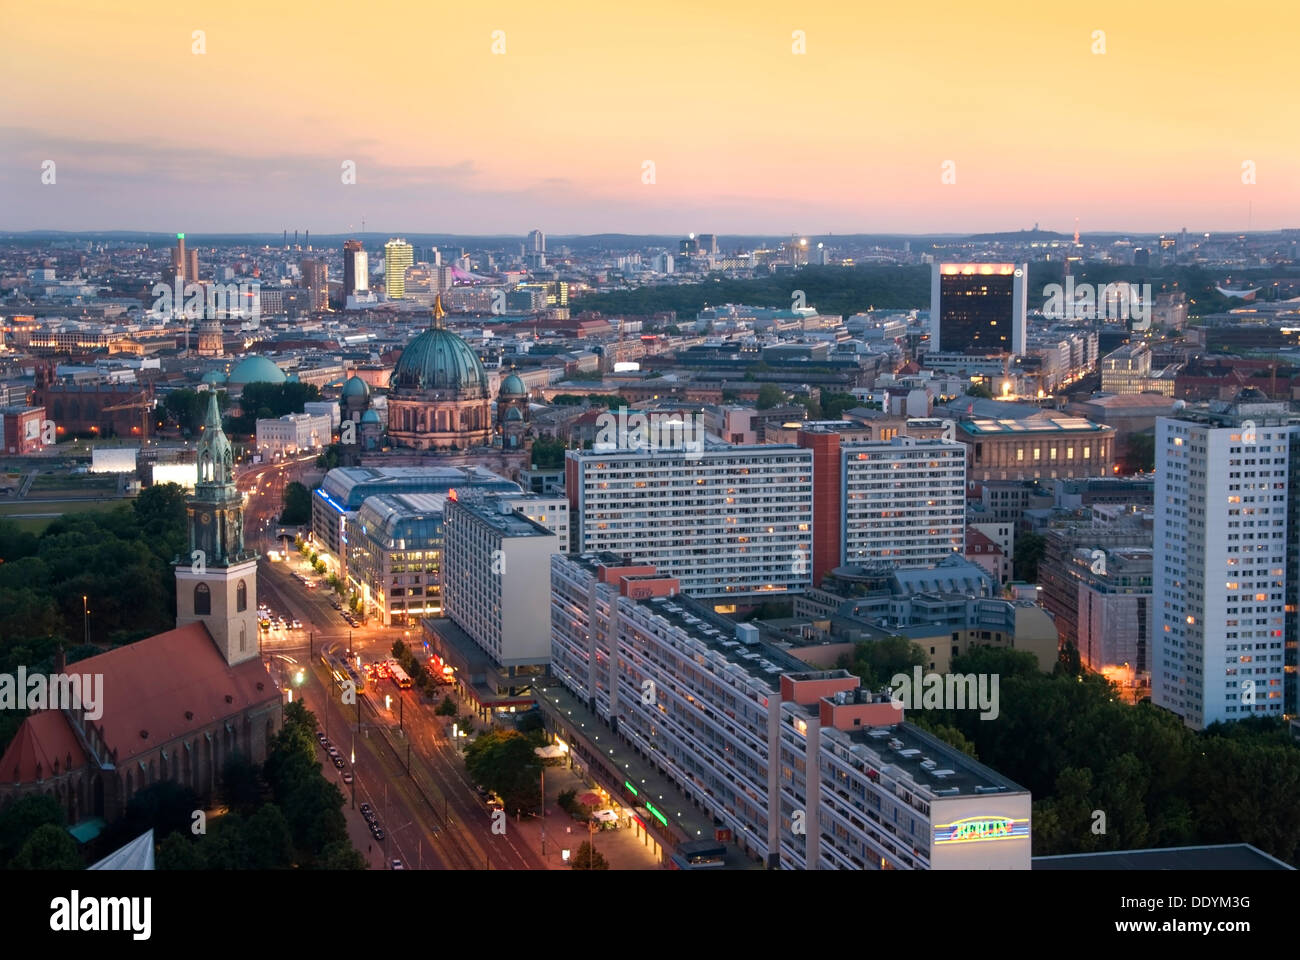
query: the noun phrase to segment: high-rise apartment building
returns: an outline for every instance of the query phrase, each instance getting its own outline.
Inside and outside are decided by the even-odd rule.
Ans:
[[[684,593],[702,597],[757,597],[805,589],[810,584],[813,452],[791,445],[727,445],[705,440],[700,451],[666,449],[570,450],[566,456],[566,492],[570,501],[572,548],[575,553],[615,552],[633,561],[657,564],[664,574],[679,578]]]
[[[915,566],[933,563],[962,552],[965,542],[965,502],[966,446],[955,441],[904,436],[885,441],[842,444],[842,562],[855,565],[883,561]]]
[[[537,253],[545,253],[546,247],[545,236],[543,232],[535,229],[529,232],[527,236],[527,248],[530,252]]]
[[[387,298],[391,300],[405,298],[405,279],[407,269],[413,265],[414,261],[413,247],[403,239],[392,239],[385,244],[385,287]]]
[[[1028,265],[1009,263],[934,263],[932,270],[930,328],[931,352],[937,353],[987,356],[997,354],[1023,355],[1026,350]]]
[[[544,664],[550,660],[550,627],[541,613],[550,607],[550,557],[559,552],[558,538],[550,529],[514,511],[508,498],[478,500],[449,497],[445,503],[443,524],[442,613],[456,623],[500,667]]]
[[[1177,713],[1192,729],[1251,716],[1281,717],[1285,696],[1286,604],[1294,571],[1288,567],[1288,513],[1293,492],[1289,456],[1295,432],[1285,403],[1270,402],[1261,392],[1247,387],[1232,402],[1216,401],[1175,418],[1157,419],[1153,592],[1155,648],[1151,664],[1153,703]]]

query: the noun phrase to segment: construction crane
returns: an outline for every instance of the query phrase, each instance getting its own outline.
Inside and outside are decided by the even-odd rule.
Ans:
[[[138,400],[130,401],[100,408],[102,413],[117,412],[127,410],[140,409],[141,415],[140,438],[142,442],[150,435],[148,427],[150,412],[154,406],[154,400],[145,391]]]

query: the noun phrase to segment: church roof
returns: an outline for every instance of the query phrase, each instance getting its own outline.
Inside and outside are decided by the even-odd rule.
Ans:
[[[85,764],[86,757],[75,734],[61,713],[54,711],[42,711],[29,716],[23,721],[0,761],[0,783],[36,782],[38,767],[42,779],[52,775],[56,761],[61,773],[67,770],[70,756],[73,770]],[[78,665],[74,665],[69,669],[77,669]]]
[[[108,750],[117,750],[117,766],[122,768],[134,758],[157,748],[162,743],[184,737],[255,705],[279,701],[281,695],[258,656],[232,667],[228,665],[204,623],[192,623],[68,665],[67,672],[103,675],[103,713],[97,722]],[[38,757],[62,757],[78,741],[63,712],[47,711],[26,718],[0,763],[0,782],[30,782],[35,780],[35,766]],[[85,758],[78,748],[73,751],[74,767]],[[43,761],[42,774],[47,777],[52,765]]]

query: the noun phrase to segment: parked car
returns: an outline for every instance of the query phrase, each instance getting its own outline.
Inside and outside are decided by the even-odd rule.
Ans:
[[[383,841],[386,836],[385,831],[376,823],[372,825],[371,832],[375,840],[379,841]]]
[[[391,860],[390,868],[394,870],[405,870],[406,868],[402,860],[395,858]]]
[[[342,757],[336,754],[332,756],[333,762],[337,769],[343,769],[345,763]]]
[[[344,771],[342,775],[342,779],[344,783],[349,785],[353,783],[354,777],[353,773],[350,771]]]
[[[369,804],[363,802],[359,808],[361,814],[368,819],[373,816],[373,811]]]

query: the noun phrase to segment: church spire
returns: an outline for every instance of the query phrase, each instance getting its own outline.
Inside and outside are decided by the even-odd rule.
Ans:
[[[222,429],[221,420],[215,391],[209,391],[208,407],[197,452],[198,484],[227,485],[234,483],[233,468],[233,449]]]
[[[436,295],[432,311],[432,316],[431,329],[444,329],[446,313],[441,303],[441,293]]]

